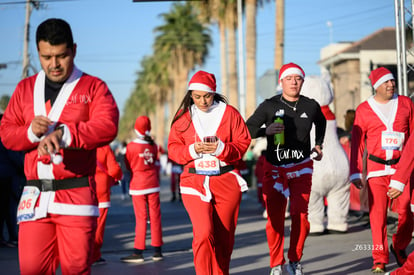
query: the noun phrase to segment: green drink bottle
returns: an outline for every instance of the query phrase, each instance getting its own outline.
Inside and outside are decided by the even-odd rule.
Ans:
[[[285,141],[284,136],[284,131],[281,132],[274,135],[274,144],[277,145],[284,145]],[[283,124],[284,123],[283,118],[284,114],[284,110],[283,109],[279,109],[275,114],[276,117],[274,121],[275,123],[279,123]]]

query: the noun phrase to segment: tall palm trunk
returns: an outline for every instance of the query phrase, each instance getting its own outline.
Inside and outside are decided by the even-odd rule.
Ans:
[[[284,0],[276,0],[276,24],[275,33],[276,31],[275,38],[275,57],[274,62],[275,70],[279,70],[284,63]]]
[[[226,50],[227,46],[226,35],[225,25],[221,22],[219,22],[220,42],[220,46],[221,66],[221,91],[224,96],[229,97],[228,85],[227,68],[227,59]]]
[[[228,46],[228,74],[229,80],[228,78],[229,88],[229,98],[230,104],[234,106],[235,108],[239,109],[238,82],[237,66],[236,33],[236,9],[230,5],[227,11],[227,19],[226,26],[227,24]]]
[[[246,108],[245,112],[246,118],[253,114],[256,107],[256,10],[257,0],[246,0],[246,101]]]

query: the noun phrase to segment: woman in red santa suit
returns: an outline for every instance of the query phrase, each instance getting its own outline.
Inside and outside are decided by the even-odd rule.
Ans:
[[[242,191],[247,190],[247,185],[240,175],[235,166],[245,153],[251,141],[250,135],[243,119],[235,108],[227,104],[225,98],[221,95],[216,93],[216,81],[214,75],[204,71],[198,71],[190,80],[187,92],[172,122],[168,143],[169,158],[178,163],[185,166],[181,175],[180,188],[184,205],[193,225],[193,248],[195,269],[197,274],[229,274],[229,266],[234,243],[234,237]]]
[[[139,116],[135,123],[135,131],[137,138],[128,144],[126,149],[125,162],[127,168],[131,173],[131,178],[129,194],[132,195],[132,200],[136,219],[134,251],[132,255],[121,258],[123,262],[139,263],[144,261],[143,253],[145,246],[147,223],[148,213],[149,217],[151,230],[151,244],[154,248],[153,260],[158,261],[162,260],[161,246],[163,245],[162,232],[160,202],[159,194],[160,190],[158,168],[156,164],[158,153],[158,146],[154,142],[150,135],[151,123],[147,116]]]
[[[103,264],[107,262],[101,256],[101,250],[103,243],[104,233],[108,210],[111,204],[110,199],[110,194],[111,188],[116,182],[121,180],[123,174],[120,166],[116,160],[114,153],[109,145],[106,145],[97,149],[97,165],[95,174],[96,190],[99,205],[99,215],[98,219],[93,252],[92,261],[95,264]]]

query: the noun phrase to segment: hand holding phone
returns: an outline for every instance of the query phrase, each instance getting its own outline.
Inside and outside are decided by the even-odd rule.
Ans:
[[[214,143],[218,141],[218,138],[215,136],[207,136],[203,138],[203,142],[206,143]]]

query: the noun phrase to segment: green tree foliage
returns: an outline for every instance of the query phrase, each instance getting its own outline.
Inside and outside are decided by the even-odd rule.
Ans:
[[[137,117],[141,115],[145,115],[149,116],[157,113],[163,112],[165,105],[167,104],[171,113],[175,111],[175,106],[173,101],[181,100],[186,88],[189,72],[194,70],[195,66],[203,64],[208,54],[208,48],[212,43],[210,32],[207,26],[201,24],[190,3],[183,4],[173,3],[170,13],[164,13],[160,15],[163,18],[164,24],[155,28],[156,37],[153,45],[154,55],[145,57],[140,63],[141,69],[137,74],[137,79],[133,90],[124,107],[123,115],[120,121],[118,139],[125,140],[132,137],[134,123]],[[157,115],[157,118],[164,119],[173,115],[163,116]],[[164,123],[154,123],[158,125]],[[175,90],[177,94],[173,94]]]
[[[10,100],[10,96],[8,95],[4,95],[0,97],[0,108],[3,113],[6,108]]]

